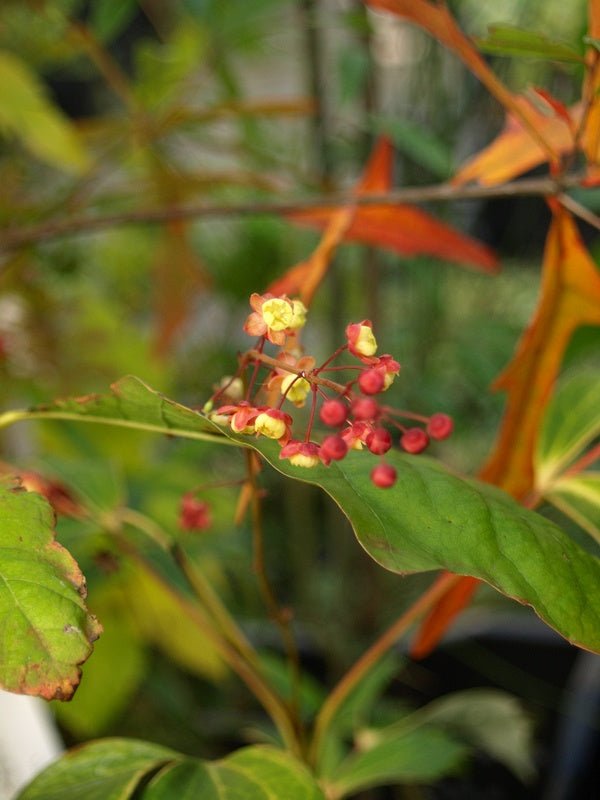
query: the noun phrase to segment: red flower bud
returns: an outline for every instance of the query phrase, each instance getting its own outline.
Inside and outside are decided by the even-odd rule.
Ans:
[[[322,422],[327,425],[333,427],[337,427],[343,425],[347,418],[348,414],[348,409],[345,403],[340,400],[333,399],[331,400],[326,400],[321,406],[319,415]]]
[[[432,439],[438,440],[442,440],[450,436],[453,430],[453,419],[444,413],[437,413],[432,415],[427,425],[427,432]]]
[[[352,403],[352,414],[355,420],[367,421],[376,419],[380,413],[380,408],[376,401],[371,398],[363,398],[361,397],[356,399]]]
[[[376,428],[367,436],[366,443],[369,450],[376,455],[383,455],[391,448],[392,442],[392,437],[388,430],[384,428]]]
[[[344,458],[348,451],[348,445],[340,435],[330,435],[325,438],[321,444],[320,453],[322,460],[327,463],[332,460],[340,460]]]
[[[400,443],[404,450],[412,454],[417,454],[423,451],[429,444],[429,438],[426,432],[420,428],[414,427],[405,431],[400,440]]]
[[[182,498],[180,509],[179,525],[182,530],[192,531],[205,530],[211,527],[212,521],[209,504],[195,497],[192,493],[187,493]]]
[[[373,395],[377,394],[383,390],[385,381],[384,375],[376,369],[369,369],[362,372],[358,380],[359,387],[362,393],[368,395]]]
[[[380,488],[390,488],[396,481],[397,477],[397,473],[395,468],[388,464],[380,463],[372,469],[370,477],[373,483]]]

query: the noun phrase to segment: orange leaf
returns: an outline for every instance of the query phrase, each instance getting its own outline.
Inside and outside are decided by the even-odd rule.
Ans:
[[[543,415],[557,377],[565,350],[575,330],[582,325],[600,325],[600,274],[582,242],[572,216],[555,201],[550,201],[554,217],[545,248],[540,299],[532,322],[521,338],[514,358],[495,383],[495,388],[507,390],[508,395],[506,409],[495,450],[481,472],[482,479],[500,486],[518,499],[523,499],[533,488],[533,452]]]
[[[495,271],[498,260],[490,248],[460,233],[417,208],[407,205],[378,204],[358,207],[344,235],[345,240],[386,248],[402,255],[426,254],[445,260],[474,266],[487,271]],[[288,217],[301,224],[324,229],[335,210],[328,208],[316,208],[305,211],[295,212]]]
[[[332,258],[338,246],[345,236],[357,212],[356,206],[352,205],[347,207],[331,209],[323,225],[324,234],[316,249],[308,259],[294,266],[268,287],[267,291],[273,294],[299,295],[305,305],[309,305],[317,288],[325,276]],[[366,166],[365,171],[355,190],[356,195],[385,192],[391,188],[391,172],[393,161],[393,150],[390,140],[386,137],[380,137]]]
[[[548,160],[548,153],[530,135],[518,119],[509,114],[504,129],[490,145],[465,164],[451,181],[458,186],[474,180],[483,185],[496,185],[512,179],[517,176]],[[546,140],[550,142],[555,152],[562,154],[572,151],[574,144],[572,128],[580,116],[579,108],[571,109],[571,124],[561,115],[546,116],[535,109],[531,103],[522,96],[515,100],[523,107],[528,106],[530,115],[535,119]]]
[[[509,111],[519,118],[531,137],[544,150],[551,161],[558,162],[557,154],[543,132],[539,130],[536,118],[530,112],[529,108],[520,104],[517,97],[497,78],[470,39],[460,28],[445,3],[430,2],[432,0],[363,0],[371,8],[386,11],[408,20],[422,27],[446,47],[454,52],[497,100]]]
[[[157,327],[155,335],[155,348],[158,355],[165,355],[172,343],[175,336],[183,326],[192,310],[192,305],[195,297],[201,289],[206,288],[209,282],[208,277],[187,239],[187,223],[180,221],[172,221],[165,224],[164,234],[154,266]]]
[[[403,255],[426,254],[447,260],[472,265],[487,271],[494,271],[498,261],[490,249],[470,238],[461,234],[417,208],[407,205],[378,204],[366,206],[353,206],[342,208],[323,207],[294,212],[286,216],[295,222],[325,231],[318,246],[309,259],[293,266],[280,278],[271,284],[266,290],[274,294],[299,295],[307,306],[326,273],[333,254],[342,241],[355,241],[370,245],[383,247]],[[391,190],[392,182],[393,148],[388,138],[380,137],[355,191],[358,196],[383,193]]]
[[[437,645],[445,632],[455,618],[469,603],[474,593],[481,582],[476,578],[465,576],[457,583],[453,584],[433,608],[421,624],[418,632],[411,645],[410,654],[413,658],[418,659],[426,657]],[[448,573],[442,573],[438,581],[442,581]]]

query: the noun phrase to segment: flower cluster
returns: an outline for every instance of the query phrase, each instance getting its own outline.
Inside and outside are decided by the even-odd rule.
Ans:
[[[213,421],[228,425],[238,434],[262,436],[276,440],[281,447],[280,456],[296,467],[309,468],[341,460],[352,450],[366,450],[380,458],[371,473],[371,479],[378,487],[387,488],[396,482],[396,469],[383,459],[393,445],[395,431],[402,449],[411,454],[421,453],[432,439],[444,439],[451,434],[453,425],[450,417],[440,412],[430,417],[396,409],[381,402],[379,396],[387,391],[400,371],[400,364],[389,354],[377,355],[378,347],[371,321],[365,320],[347,325],[345,333],[345,343],[320,365],[311,357],[302,354],[298,342],[298,335],[306,320],[306,309],[300,300],[254,293],[249,300],[252,310],[243,328],[246,332],[259,338],[255,347],[240,357],[240,366],[235,376],[224,379],[203,409]],[[282,408],[286,402],[297,408],[305,406],[310,396],[310,413],[303,437],[294,436],[294,417]],[[318,409],[318,419],[331,431],[318,442],[311,439]],[[353,376],[342,384],[331,379],[331,373],[345,373]],[[281,348],[273,357],[264,352],[267,341]],[[346,352],[353,361],[342,365],[333,363]]]

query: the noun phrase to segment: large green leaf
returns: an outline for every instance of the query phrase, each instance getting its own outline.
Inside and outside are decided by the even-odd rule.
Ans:
[[[142,795],[143,800],[171,800],[175,798],[201,798],[205,800],[284,800],[324,800],[324,796],[311,775],[303,765],[287,753],[268,746],[255,746],[245,748],[218,762],[212,763],[189,760],[183,763],[167,767],[154,777]]]
[[[400,726],[419,724],[434,725],[445,729],[457,738],[482,751],[502,763],[524,781],[534,776],[533,757],[533,719],[528,716],[516,698],[504,692],[490,689],[473,689],[454,693],[437,699],[399,723]]]
[[[218,441],[225,444],[231,443],[223,434],[221,430],[198,412],[166,398],[135,377],[127,377],[112,385],[110,394],[105,395],[93,394],[74,398],[60,399],[51,404],[24,411],[10,411],[0,415],[0,428],[22,420],[39,418],[71,420],[114,425],[132,429],[168,434],[207,441]]]
[[[141,780],[149,773],[165,764],[184,758],[176,752],[161,746],[142,741],[122,739],[106,739],[97,741],[69,752],[37,776],[18,796],[18,800],[126,800],[132,796]]]
[[[580,474],[560,479],[555,482],[545,496],[553,504],[572,519],[600,543],[600,472],[585,472]]]
[[[432,727],[386,733],[381,731],[363,732],[363,738],[367,744],[364,750],[350,756],[340,765],[332,779],[328,780],[326,787],[328,797],[335,800],[371,787],[403,783],[431,783],[456,770],[466,758],[469,748],[445,732]]]
[[[99,635],[101,626],[85,607],[85,580],[74,559],[54,538],[54,514],[52,508],[40,495],[23,490],[4,479],[0,484],[0,686],[10,691],[41,696],[47,699],[69,699],[80,680],[80,666],[92,652],[92,643]]]
[[[545,493],[575,457],[580,454],[593,439],[600,434],[600,377],[597,371],[583,371],[574,374],[559,384],[546,413],[535,456],[536,486],[541,493]]]
[[[507,595],[533,607],[537,614],[571,642],[592,650],[600,651],[600,561],[584,551],[553,523],[519,505],[504,492],[480,482],[457,477],[431,459],[390,452],[386,458],[398,470],[398,481],[392,490],[377,489],[368,478],[374,460],[366,453],[352,452],[340,463],[308,470],[280,461],[278,444],[268,440],[236,436],[227,429],[220,429],[199,414],[163,397],[135,378],[126,378],[114,385],[111,395],[68,400],[28,412],[8,412],[0,417],[0,427],[18,420],[43,417],[77,419],[130,426],[200,439],[223,440],[223,435],[258,450],[277,469],[288,476],[321,486],[336,502],[349,519],[361,544],[378,563],[392,571],[403,573],[444,569],[484,580]]]
[[[324,800],[324,796],[306,768],[287,753],[268,746],[257,746],[245,748],[218,762],[205,762],[185,757],[167,748],[141,741],[122,739],[108,739],[88,744],[67,754],[44,771],[19,795],[18,800],[126,800],[134,796],[140,800],[173,800],[177,798],[198,798],[202,800],[300,800]],[[146,784],[143,779],[153,773],[157,773]]]

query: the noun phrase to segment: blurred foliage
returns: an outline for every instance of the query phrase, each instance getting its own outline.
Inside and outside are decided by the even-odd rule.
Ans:
[[[322,3],[313,21],[326,44],[322,80],[327,146],[334,173],[324,177],[308,87],[309,57],[300,3],[277,0],[92,0],[4,0],[0,9],[0,222],[7,231],[57,225],[64,219],[211,203],[246,203],[293,198],[356,180],[373,136],[385,130],[397,144],[396,186],[440,181],[501,127],[502,114],[460,65],[420,32],[366,13],[358,3]],[[7,409],[66,395],[98,391],[130,372],[191,405],[201,405],[247,343],[240,329],[250,292],[259,290],[314,248],[317,237],[273,216],[202,218],[191,222],[125,225],[34,243],[0,256],[0,403]],[[206,648],[176,633],[190,647],[173,651],[173,610],[155,587],[137,586],[144,614],[124,617],[122,570],[133,569],[105,536],[110,511],[125,505],[147,515],[178,538],[178,500],[190,488],[243,477],[243,460],[210,448],[133,433],[56,424],[10,428],[0,439],[0,459],[34,466],[69,485],[90,511],[89,519],[60,520],[59,536],[89,576],[91,608],[105,621],[106,634],[84,673],[83,689],[58,717],[74,740],[112,731],[154,738],[176,747],[215,756],[233,744],[257,738],[262,718]],[[474,274],[423,258],[405,259],[347,244],[312,311],[308,347],[319,356],[343,335],[340,320],[374,318],[383,351],[393,353],[403,364],[393,402],[428,414],[442,410],[455,416],[457,434],[434,451],[459,471],[473,471],[489,450],[502,402],[487,388],[509,358],[535,303],[539,283],[533,262],[508,258],[499,277]],[[376,568],[353,542],[346,522],[326,499],[300,484],[284,485],[280,476],[265,473],[267,567],[283,602],[294,608],[305,662],[323,676],[333,676],[430,580],[425,576],[400,581]],[[243,625],[266,650],[276,649],[272,624],[266,620],[251,570],[249,525],[233,526],[236,489],[209,492],[215,526],[185,544],[212,576]],[[492,22],[529,27],[577,47],[585,28],[585,3],[456,0],[450,4],[471,35],[483,36]],[[492,64],[514,89],[541,83],[566,103],[578,96],[579,66],[499,58]],[[498,230],[506,210],[500,205],[467,202],[435,209],[446,221],[504,244]],[[597,331],[579,332],[568,353],[569,364],[597,355]],[[545,228],[527,223],[512,249],[528,251],[543,240]],[[542,200],[527,200],[518,217],[544,221]],[[120,652],[119,691],[111,690],[113,653]],[[506,608],[504,599],[483,593],[491,607]],[[510,232],[514,212],[508,209],[503,227]]]

